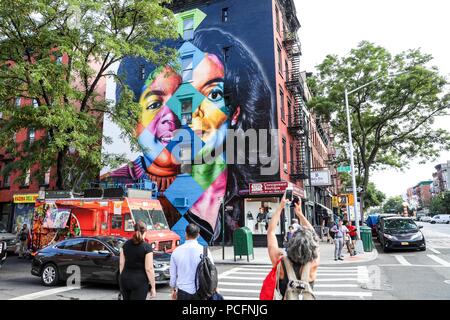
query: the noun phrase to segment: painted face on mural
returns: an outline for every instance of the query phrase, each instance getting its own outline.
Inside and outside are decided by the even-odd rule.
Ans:
[[[224,112],[225,107],[224,86],[224,66],[217,56],[210,54],[206,54],[205,57],[195,69],[193,73],[193,80],[192,84],[202,95],[206,97],[198,107],[193,114],[191,129],[199,136],[202,137],[202,140],[211,144],[220,143],[224,141],[211,141],[212,138],[219,138],[223,136],[217,134],[217,130],[220,130],[227,120],[227,116]]]
[[[180,123],[177,116],[168,108],[166,104],[177,89],[181,83],[181,77],[170,67],[164,67],[161,72],[158,73],[153,81],[146,88],[142,94],[140,99],[140,103],[142,110],[141,122],[137,132],[139,136],[146,127],[157,141],[166,146],[174,136],[174,131],[180,127]]]

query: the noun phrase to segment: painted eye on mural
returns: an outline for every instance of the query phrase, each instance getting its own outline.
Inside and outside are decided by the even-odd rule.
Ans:
[[[218,88],[214,89],[213,89],[208,96],[208,99],[214,102],[215,102],[219,101],[223,99],[224,95],[222,90]]]
[[[156,101],[154,102],[149,105],[148,105],[146,109],[148,110],[152,110],[161,108],[162,104],[162,102],[160,101]]]

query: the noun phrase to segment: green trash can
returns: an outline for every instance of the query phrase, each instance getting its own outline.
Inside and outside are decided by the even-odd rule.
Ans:
[[[360,231],[361,239],[363,243],[363,247],[365,252],[370,252],[372,251],[374,247],[372,239],[372,232],[371,228],[365,226],[361,226],[360,229]]]
[[[247,255],[247,261],[249,261],[249,257],[251,254],[254,260],[253,240],[252,233],[250,229],[246,227],[242,227],[234,231],[233,236],[234,257],[234,261],[236,261],[236,256],[240,256],[241,259],[243,255]]]

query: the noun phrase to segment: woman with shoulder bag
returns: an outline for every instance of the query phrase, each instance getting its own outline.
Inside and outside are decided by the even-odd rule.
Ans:
[[[156,296],[155,276],[153,264],[153,251],[150,245],[144,241],[147,227],[141,220],[134,227],[135,232],[132,238],[125,243],[120,251],[120,281],[121,295],[119,295],[119,299],[123,298],[123,300],[146,300],[149,289],[151,290],[151,298],[155,298]]]
[[[312,290],[320,261],[320,257],[318,239],[317,235],[312,226],[303,214],[301,208],[301,200],[295,204],[294,210],[302,227],[295,232],[293,236],[288,242],[286,248],[287,255],[278,247],[278,243],[275,232],[280,219],[281,213],[285,207],[286,201],[284,196],[272,218],[267,231],[268,251],[273,268],[264,282],[261,291],[260,300],[287,299],[315,299]],[[307,289],[297,291],[302,293],[292,295],[292,288],[299,283]]]

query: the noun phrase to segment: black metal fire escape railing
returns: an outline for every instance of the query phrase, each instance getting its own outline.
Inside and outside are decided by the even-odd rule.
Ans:
[[[288,119],[288,130],[293,138],[295,157],[290,164],[290,175],[294,180],[307,179],[309,176],[308,166],[309,166],[308,140],[308,129],[306,125],[305,116],[303,110],[305,95],[301,76],[300,67],[301,45],[296,33],[287,33],[283,39],[283,43],[291,63],[290,69],[288,73],[289,77],[286,80],[286,84],[287,88],[293,96],[294,100],[293,110],[291,110]]]

